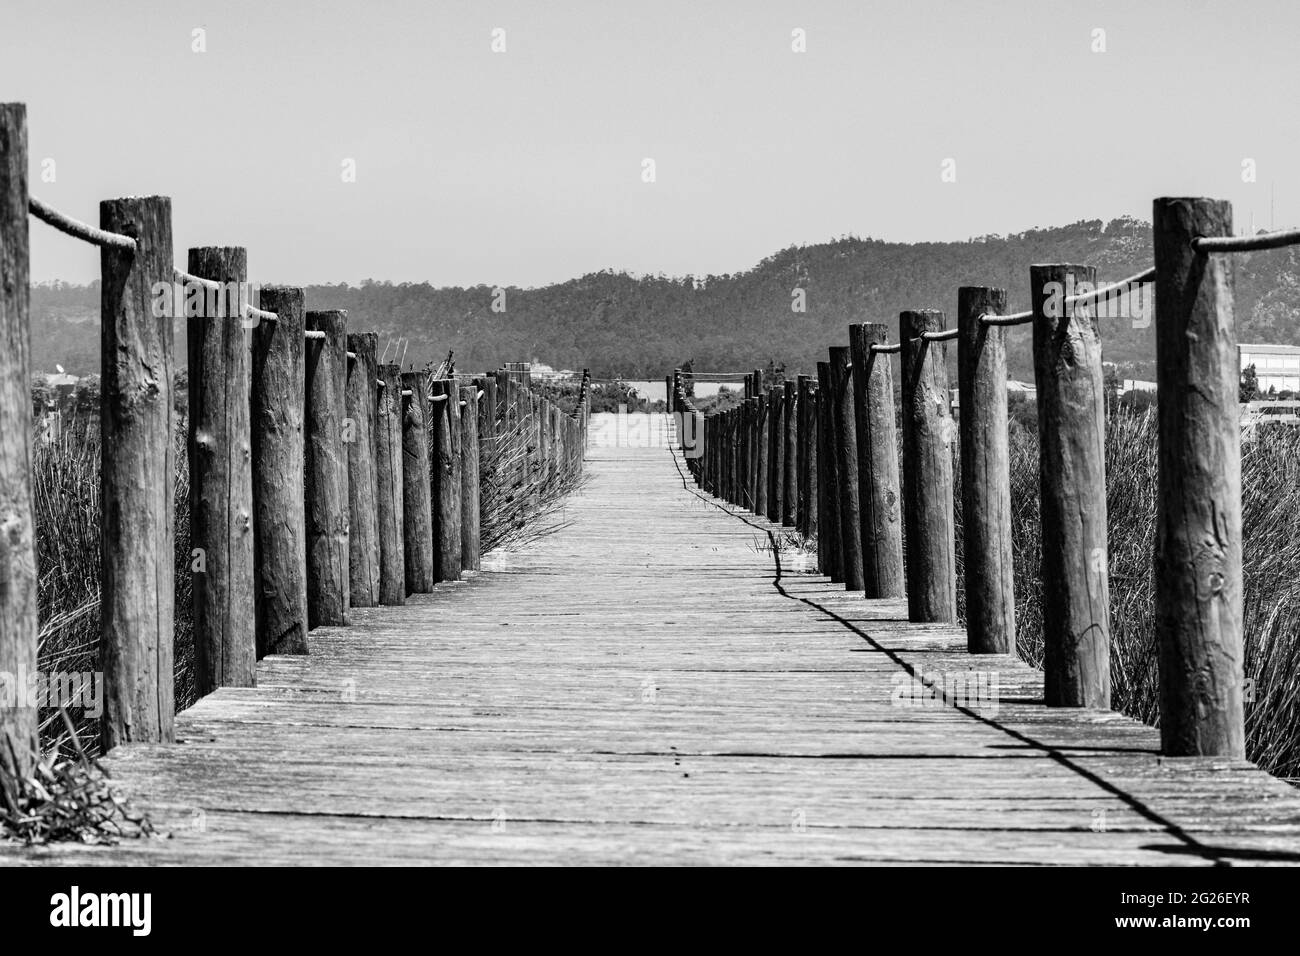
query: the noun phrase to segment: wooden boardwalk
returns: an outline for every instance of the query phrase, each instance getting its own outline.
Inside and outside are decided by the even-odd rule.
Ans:
[[[1233,864],[1300,862],[1300,793],[1246,764],[1207,759],[1161,759],[1157,732],[1116,714],[1043,707],[1041,674],[1007,657],[970,657],[960,629],[907,624],[904,601],[866,601],[819,576],[773,561],[769,524],[698,493],[668,447],[594,447],[588,452],[588,483],[567,505],[568,528],[518,552],[485,556],[483,572],[401,606],[353,610],[352,627],[315,629],[307,657],[270,656],[258,665],[256,689],[222,688],[177,718],[178,744],[120,746],[105,763],[121,789],[171,837],[126,842],[115,848],[0,849],[2,862],[320,864],[736,863]],[[912,671],[941,679],[975,668],[997,679],[998,698],[962,706],[903,706]]]

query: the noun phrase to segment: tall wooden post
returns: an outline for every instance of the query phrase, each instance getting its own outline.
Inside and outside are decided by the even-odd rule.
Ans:
[[[796,521],[798,482],[797,478],[798,456],[798,434],[797,381],[788,379],[783,382],[783,408],[784,444],[782,460],[783,467],[782,478],[782,498],[781,521],[784,527],[795,527]]]
[[[187,272],[222,284],[223,294],[206,293],[200,315],[187,315],[189,394],[190,533],[192,550],[200,549],[203,570],[193,575],[193,626],[197,692],[203,696],[223,686],[253,686],[255,682],[256,642],[250,416],[250,353],[245,329],[246,281],[246,250],[240,247],[206,247],[189,249]]]
[[[381,564],[377,508],[375,498],[377,481],[375,455],[375,443],[377,391],[377,332],[347,334],[346,393],[346,415],[344,433],[348,462],[349,523],[349,607],[368,607],[379,605]]]
[[[1153,203],[1153,228],[1156,272],[1156,323],[1159,442],[1155,577],[1156,631],[1160,652],[1162,752],[1167,755],[1210,755],[1240,758],[1244,756],[1240,436],[1233,275],[1230,256],[1194,252],[1192,238],[1232,235],[1231,206],[1227,201],[1191,198],[1160,198]]]
[[[818,542],[819,569],[834,582],[844,581],[840,537],[838,454],[835,448],[836,433],[834,429],[832,411],[833,395],[830,362],[817,362],[818,388],[819,439],[818,486],[819,529]]]
[[[768,394],[769,412],[768,508],[767,515],[769,520],[777,524],[781,523],[784,510],[784,477],[785,441],[784,386],[779,383],[772,387]]]
[[[810,381],[807,397],[807,440],[805,444],[807,454],[806,477],[806,521],[804,529],[804,535],[818,540],[820,509],[819,502],[820,446],[820,435],[819,408],[820,394],[814,381]]]
[[[891,362],[889,354],[873,352],[871,347],[888,342],[888,328],[885,324],[866,323],[849,325],[850,351],[853,368],[854,415],[858,444],[858,482],[865,596],[869,598],[899,598],[906,594],[902,544],[902,512],[899,482],[898,449]]]
[[[1006,314],[1006,290],[984,287],[961,287],[958,292],[958,349],[959,425],[963,529],[963,562],[968,649],[970,653],[1014,653],[1016,633],[1012,550],[1006,353],[1003,327],[984,323],[980,316]]]
[[[259,321],[253,331],[250,414],[255,542],[256,619],[257,655],[307,653],[306,543],[304,493],[304,294],[301,288],[278,286],[261,289],[260,308],[277,314],[277,321]]]
[[[809,453],[811,449],[812,430],[809,419],[811,408],[811,379],[808,375],[800,374],[797,378],[797,396],[796,400],[797,416],[797,425],[795,515],[795,527],[800,534],[806,536],[809,532]]]
[[[430,473],[434,526],[433,532],[435,576],[436,581],[459,581],[461,568],[460,487],[458,439],[459,435],[458,394],[454,381],[444,379],[433,381],[430,409]],[[524,441],[533,441],[531,420],[525,430]],[[521,400],[527,402],[526,393]]]
[[[478,413],[479,390],[476,386],[460,387],[460,473],[462,482],[460,499],[461,509],[461,565],[464,570],[475,571],[480,570],[480,526]]]
[[[377,368],[378,379],[383,383],[378,392],[376,427],[376,478],[377,522],[380,547],[380,603],[386,605],[400,605],[405,603],[405,534],[403,462],[403,406],[400,367],[395,364],[383,364]]]
[[[0,407],[0,674],[19,683],[20,693],[0,706],[0,772],[23,779],[31,772],[38,754],[38,708],[29,706],[22,691],[27,675],[36,675],[38,664],[37,573],[31,491],[32,441],[33,436],[30,359],[30,287],[26,111],[24,103],[0,103]],[[149,624],[148,638],[157,639],[157,623],[140,614],[142,624]],[[150,696],[157,696],[157,679],[147,674]],[[138,322],[149,325],[148,312],[132,317]],[[113,690],[121,691],[120,674]],[[170,393],[170,377],[163,390]],[[102,614],[108,621],[107,603]],[[157,606],[139,611],[158,611]]]
[[[1069,295],[1095,288],[1095,269],[1085,266],[1031,265],[1031,299],[1034,313],[1033,340],[1040,450],[1040,511],[1041,515],[1045,700],[1049,706],[1110,707],[1109,589],[1108,585],[1104,386],[1100,344],[1093,307],[1086,305],[1066,306],[1063,301]]]
[[[839,522],[840,568],[846,590],[864,590],[865,583],[863,566],[858,471],[858,455],[850,351],[848,347],[830,347],[830,384],[831,424],[835,434],[837,510]]]
[[[401,375],[402,414],[402,470],[403,490],[405,585],[407,594],[432,592],[436,578],[433,548],[433,532],[429,451],[429,413],[424,373],[404,371]]]
[[[759,514],[759,486],[762,482],[759,463],[765,459],[760,448],[760,442],[762,434],[761,417],[761,399],[755,395],[745,402],[744,426],[745,430],[745,484],[744,495],[747,509],[754,514]]]
[[[952,623],[956,621],[956,584],[951,443],[955,440],[955,428],[950,414],[944,342],[924,340],[923,333],[944,330],[944,313],[934,310],[901,312],[900,331],[902,376],[903,488],[909,619],[916,622]]]
[[[309,627],[346,625],[349,606],[349,504],[347,454],[344,435],[346,376],[346,311],[307,311],[305,321],[307,330],[323,332],[325,337],[308,339],[305,352],[305,386],[306,392],[304,485],[307,544],[308,615]]]

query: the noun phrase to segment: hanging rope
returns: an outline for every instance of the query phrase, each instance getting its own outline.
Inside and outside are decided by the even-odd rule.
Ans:
[[[29,210],[32,215],[61,232],[89,243],[103,247],[135,251],[137,247],[136,241],[131,237],[103,230],[67,216],[48,206],[35,197],[29,195]]]
[[[1199,253],[1220,252],[1235,252],[1274,249],[1292,245],[1300,244],[1300,228],[1251,236],[1235,237],[1198,237],[1192,240],[1192,248]]]

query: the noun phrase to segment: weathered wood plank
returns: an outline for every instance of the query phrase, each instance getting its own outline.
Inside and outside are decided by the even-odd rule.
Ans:
[[[778,579],[769,544],[782,527],[699,492],[679,456],[665,448],[592,447],[586,455],[590,482],[566,504],[567,528],[515,551],[487,555],[481,572],[396,608],[355,608],[351,627],[313,630],[308,656],[269,656],[259,664],[259,687],[222,689],[177,719],[183,744],[121,746],[106,759],[115,781],[175,837],[106,848],[0,849],[0,861],[103,863],[974,863],[1185,865],[1295,863],[1300,853],[1300,794],[1239,760],[1160,761],[1158,731],[1115,714],[1044,707],[1042,674],[1004,654],[970,659],[960,626],[908,624],[903,599],[865,600],[817,574],[792,572],[786,551]],[[954,703],[910,694],[915,672],[954,694],[958,675],[997,675],[997,693]]]

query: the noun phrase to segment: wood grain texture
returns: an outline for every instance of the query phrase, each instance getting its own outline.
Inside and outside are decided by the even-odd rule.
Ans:
[[[840,542],[839,490],[837,436],[834,428],[832,383],[829,362],[816,362],[818,384],[819,444],[819,516],[818,557],[820,570],[834,582],[843,582],[842,557]]]
[[[1064,298],[1096,288],[1094,267],[1057,264],[1030,266],[1033,312],[1033,343],[1039,436],[1042,605],[1046,698],[1049,705],[1110,708],[1110,632],[1105,457],[1105,412],[1101,346],[1094,310],[1088,306],[1066,306]]]
[[[1159,442],[1157,533],[1155,569],[1156,631],[1160,654],[1162,733],[1165,754],[1241,756],[1244,752],[1242,617],[1242,547],[1238,352],[1236,347],[1232,255],[1196,255],[1189,244],[1195,236],[1232,236],[1231,205],[1228,201],[1171,198],[1155,200],[1153,212],[1157,300],[1156,327]]]
[[[377,376],[384,384],[378,391],[376,423],[376,506],[380,552],[380,604],[399,605],[405,603],[405,525],[402,447],[403,440],[402,429],[403,407],[400,367],[395,364],[378,365]]]
[[[202,568],[192,575],[196,691],[202,696],[222,686],[249,686],[255,681],[256,633],[250,385],[251,359],[244,307],[247,303],[247,254],[243,247],[202,247],[189,249],[187,273],[222,284],[222,294],[198,293],[202,309],[187,309],[190,548],[202,550]]]
[[[797,474],[798,460],[798,387],[797,380],[786,379],[783,383],[782,419],[784,431],[784,446],[782,456],[782,499],[781,522],[784,527],[792,527],[796,526],[798,482]]]
[[[377,385],[377,332],[348,333],[346,341],[349,355],[346,366],[345,405],[349,428],[345,437],[348,466],[349,530],[349,606],[373,606],[380,603],[380,586],[381,562],[376,495],[377,482],[375,452]]]
[[[480,567],[480,490],[479,486],[480,444],[478,438],[478,425],[479,417],[478,400],[479,390],[477,386],[460,387],[460,466],[461,488],[460,502],[461,508],[461,565],[464,570],[477,571]],[[557,435],[555,447],[559,448],[559,439]],[[552,429],[559,424],[553,420]]]
[[[906,593],[902,543],[902,506],[899,483],[898,448],[891,355],[871,352],[871,345],[888,343],[888,328],[884,324],[864,323],[849,326],[854,412],[858,453],[858,480],[864,587],[866,597],[901,597]]]
[[[836,346],[829,349],[830,419],[835,436],[833,444],[837,475],[835,485],[836,509],[839,519],[838,539],[841,571],[846,590],[863,591],[865,587],[859,493],[857,440],[850,352],[848,347]]]
[[[156,283],[173,284],[174,270],[170,199],[163,197],[106,200],[100,204],[100,227],[137,238],[138,249],[133,253],[101,248],[101,620],[99,654],[104,677],[104,715],[101,725],[102,744],[106,749],[123,742],[172,739],[174,710],[175,453],[173,392],[174,350],[173,315],[154,315],[152,291]]]
[[[305,456],[304,489],[307,550],[309,627],[346,624],[349,606],[349,508],[347,452],[343,431],[346,414],[346,311],[307,311],[305,319],[306,329],[325,332],[325,338],[308,340],[305,349]]]
[[[459,393],[454,381],[445,379],[432,382],[429,409],[431,508],[432,513],[435,581],[454,581],[459,579],[461,571],[461,532],[459,439],[460,427],[458,409]],[[527,428],[532,441],[535,428],[530,422]],[[537,459],[535,455],[530,458],[529,468],[536,467]],[[529,399],[525,396],[520,400],[526,403]]]
[[[407,596],[433,591],[436,579],[430,475],[429,468],[429,410],[423,374],[414,372],[405,372],[400,375],[402,396],[402,458],[405,582]]]
[[[758,515],[766,515],[768,510],[770,455],[770,404],[766,393],[760,392],[754,400],[757,408],[757,420],[755,426],[755,441],[756,445],[754,486],[755,490],[755,502],[754,513]]]
[[[26,110],[24,104],[0,103],[0,359],[0,675],[36,674],[38,653],[37,572],[31,490],[32,440],[33,433],[30,358],[30,286]],[[0,771],[25,778],[38,755],[37,709],[21,701],[8,701],[0,710]],[[147,322],[148,312],[136,318]],[[144,613],[156,608],[140,607]]]
[[[259,307],[278,316],[277,322],[259,321],[252,334],[250,417],[255,538],[254,543],[257,649],[259,655],[307,653],[306,544],[304,490],[304,432],[305,385],[304,294],[300,287],[262,287]]]
[[[767,482],[768,486],[767,517],[774,522],[780,523],[784,510],[784,477],[785,443],[784,438],[785,426],[784,389],[782,383],[776,383],[767,393],[769,413],[769,445]]]
[[[950,412],[946,362],[946,342],[921,339],[923,333],[944,330],[944,313],[934,310],[904,311],[900,316],[902,395],[902,467],[906,554],[906,581],[910,620],[917,622],[952,622],[956,620],[956,576],[953,516],[952,445],[956,435]]]
[[[1014,570],[1012,556],[1009,439],[1005,328],[981,322],[982,314],[1006,314],[1006,290],[984,287],[963,287],[958,290],[958,350],[959,426],[963,526],[963,565],[969,650],[973,653],[1011,653],[1015,646]]]
[[[1300,794],[1241,760],[1161,761],[1157,731],[1118,715],[1043,706],[1041,674],[1008,656],[969,657],[959,627],[908,624],[902,600],[865,600],[816,574],[777,573],[771,551],[754,547],[781,528],[700,494],[669,448],[601,447],[588,450],[589,483],[565,505],[570,526],[523,549],[491,555],[481,573],[398,608],[355,609],[353,627],[313,630],[310,656],[265,658],[256,689],[224,688],[178,717],[179,744],[121,746],[106,758],[115,784],[172,836],[105,847],[0,848],[0,861],[18,864],[757,864],[963,863],[1156,865],[1293,864],[1300,859]],[[910,696],[915,673],[941,684],[973,668],[998,677],[998,694],[981,709]]]
[[[799,533],[805,535],[809,534],[809,454],[812,447],[811,441],[812,437],[810,421],[812,380],[809,376],[800,374],[796,380],[796,401],[797,415],[795,461],[795,526]]]

